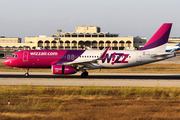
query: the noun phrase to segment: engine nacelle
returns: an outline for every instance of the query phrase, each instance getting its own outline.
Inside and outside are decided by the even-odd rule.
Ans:
[[[73,74],[77,72],[77,69],[74,67],[63,65],[53,65],[52,64],[51,69],[54,75],[55,74]]]

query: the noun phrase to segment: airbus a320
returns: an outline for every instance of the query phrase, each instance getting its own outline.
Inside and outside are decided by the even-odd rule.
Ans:
[[[12,56],[4,60],[5,65],[13,67],[26,68],[26,71],[25,76],[29,76],[29,68],[51,68],[53,74],[73,74],[77,72],[78,71],[82,71],[81,77],[84,78],[88,76],[88,74],[87,70],[92,69],[102,69],[107,68],[105,69],[123,68],[141,65],[150,63],[170,58],[175,56],[174,52],[166,52],[166,45],[168,41],[169,36],[172,24],[173,23],[164,23],[151,38],[145,45],[144,47],[138,50],[129,51],[123,50],[111,50],[107,47],[106,50],[25,50],[16,52],[12,54]]]

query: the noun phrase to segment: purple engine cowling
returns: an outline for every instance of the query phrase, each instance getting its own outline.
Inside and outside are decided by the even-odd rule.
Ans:
[[[77,72],[77,69],[75,67],[63,65],[52,65],[51,69],[52,69],[53,74],[73,74]]]

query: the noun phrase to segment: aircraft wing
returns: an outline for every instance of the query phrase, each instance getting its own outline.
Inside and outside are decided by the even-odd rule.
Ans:
[[[88,67],[94,63],[98,63],[98,60],[102,60],[105,56],[107,52],[109,49],[109,47],[107,48],[106,49],[100,57],[96,59],[91,59],[87,60],[89,59],[86,60],[76,61],[64,63],[60,64],[63,65],[75,66],[78,67],[76,66],[83,67]]]
[[[81,67],[85,66],[83,67],[88,67],[92,65],[93,63],[97,63],[97,59],[93,59],[95,60],[89,60],[81,61],[77,61],[73,62],[63,63],[63,65],[76,66],[77,68],[77,66]]]

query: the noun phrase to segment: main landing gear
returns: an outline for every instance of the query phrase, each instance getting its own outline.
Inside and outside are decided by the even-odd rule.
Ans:
[[[85,70],[83,73],[82,71],[81,78],[86,78],[88,76],[88,72]]]
[[[26,77],[30,76],[29,75],[29,68],[26,68],[25,78]]]
[[[88,76],[88,72],[82,67],[81,68],[80,66],[79,71],[82,71],[81,78],[86,78]]]

